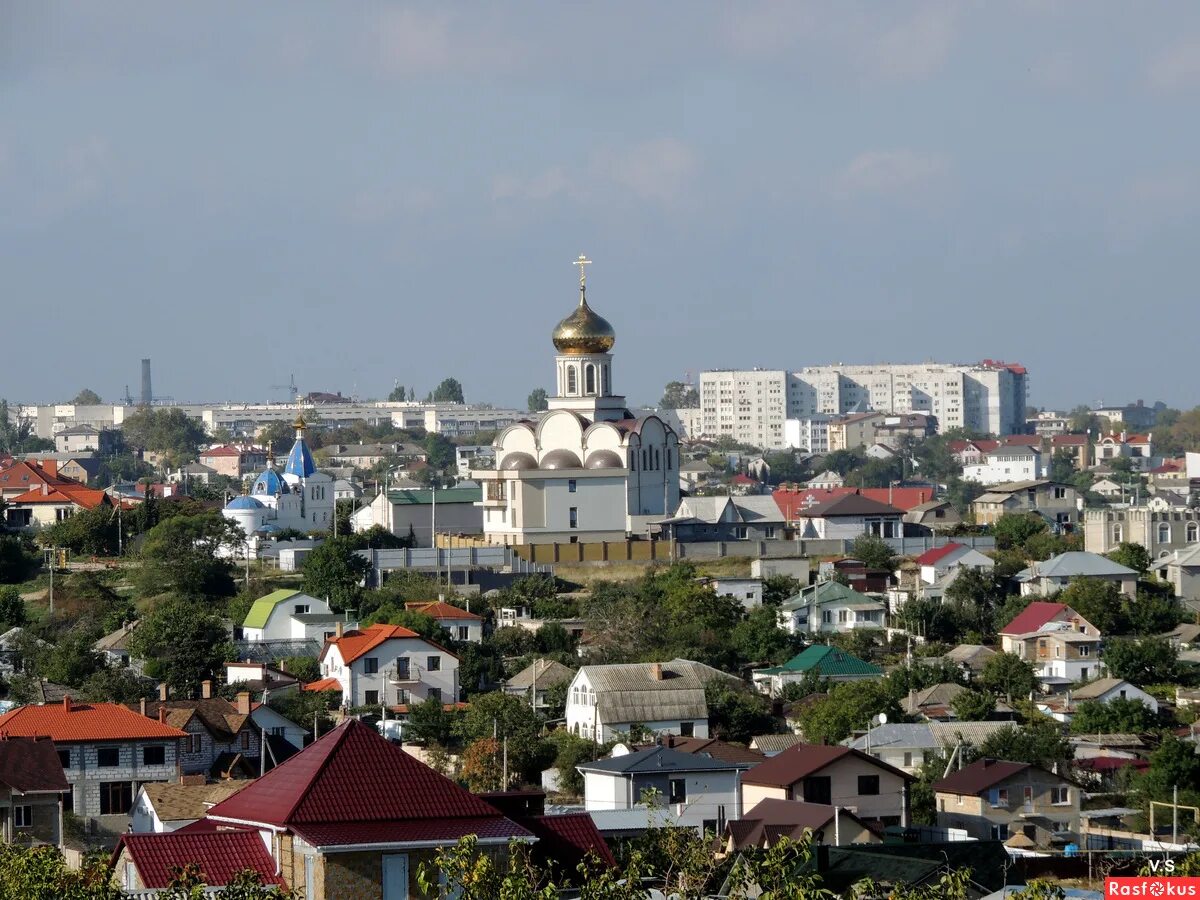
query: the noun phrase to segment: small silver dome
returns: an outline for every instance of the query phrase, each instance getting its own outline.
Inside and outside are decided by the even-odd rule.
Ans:
[[[527,470],[539,468],[537,462],[531,454],[519,451],[512,452],[503,457],[498,468],[500,470]]]
[[[561,469],[582,468],[582,464],[578,456],[571,451],[561,447],[548,453],[541,459],[541,468],[551,470]]]
[[[619,455],[614,451],[610,449],[604,449],[593,452],[587,457],[586,468],[591,469],[619,469],[624,468],[624,464]]]

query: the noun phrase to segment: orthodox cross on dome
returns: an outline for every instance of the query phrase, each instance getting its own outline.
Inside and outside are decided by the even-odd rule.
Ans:
[[[579,266],[580,274],[580,285],[581,297],[584,293],[586,288],[586,273],[585,266],[589,265],[593,262],[583,254],[580,254],[573,264]]]

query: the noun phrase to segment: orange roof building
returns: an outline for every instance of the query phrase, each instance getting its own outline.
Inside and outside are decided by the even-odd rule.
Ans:
[[[350,707],[396,706],[422,702],[432,697],[445,702],[456,702],[459,696],[458,670],[459,659],[453,652],[405,627],[387,624],[376,624],[342,633],[327,640],[320,657],[322,680],[335,679],[341,685],[343,705]]]

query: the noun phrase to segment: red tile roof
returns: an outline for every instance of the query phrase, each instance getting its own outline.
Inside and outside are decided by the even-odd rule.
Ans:
[[[463,609],[441,601],[433,601],[431,602],[409,602],[405,604],[406,609],[424,614],[436,619],[456,619],[482,621],[482,617]]]
[[[413,638],[423,640],[416,632],[402,626],[382,624],[374,624],[359,630],[346,631],[341,638],[329,638],[326,643],[322,658],[331,646],[338,646],[344,664],[348,664],[389,640]]]
[[[793,490],[779,489],[773,492],[773,496],[785,517],[789,520],[804,514],[805,510],[814,505],[843,497],[857,494],[866,498],[895,507],[903,512],[933,499],[934,491],[930,488],[863,488],[843,487],[841,488]]]
[[[742,783],[787,787],[845,757],[856,757],[908,780],[913,780],[913,777],[869,755],[845,746],[802,744],[795,744],[773,757],[745,772],[742,777]]]
[[[940,547],[933,548],[918,556],[914,561],[921,566],[932,566],[945,557],[955,553],[960,549],[965,549],[965,545],[954,542],[950,542]]]
[[[731,483],[738,485],[754,485],[760,483],[755,479],[740,473],[735,475],[731,479]]]
[[[0,782],[8,786],[12,791],[25,794],[43,792],[61,793],[69,789],[55,745],[51,740],[13,737],[0,739]]]
[[[934,783],[932,787],[935,792],[975,795],[1008,778],[1032,767],[1031,763],[1004,761],[984,758],[976,761],[970,765]]]
[[[86,704],[74,702],[67,696],[63,702],[38,706],[20,706],[0,716],[0,733],[12,737],[48,737],[58,743],[167,739],[185,738],[184,732],[142,715],[119,704],[107,703]]]
[[[1036,632],[1049,622],[1053,620],[1067,609],[1067,604],[1042,601],[1034,601],[999,631],[999,633],[1012,635]]]
[[[256,831],[232,830],[203,832],[198,831],[151,834],[123,834],[111,860],[115,864],[124,848],[135,865],[145,887],[152,889],[167,888],[176,876],[174,869],[193,863],[198,865],[206,885],[223,888],[238,873],[246,869],[256,870],[264,884],[286,887],[286,883],[275,872],[275,864],[260,835]]]
[[[482,837],[528,837],[528,832],[506,819],[494,808],[382,738],[375,729],[351,718],[241,791],[209,810],[209,819],[268,824],[290,828],[317,846],[364,843],[397,843],[419,840],[453,841],[464,834],[478,834]]]
[[[328,677],[303,685],[302,690],[306,691],[315,692],[335,690],[341,691],[342,687],[341,683],[336,677]]]
[[[1090,437],[1086,434],[1060,434],[1051,436],[1051,445],[1087,445]]]

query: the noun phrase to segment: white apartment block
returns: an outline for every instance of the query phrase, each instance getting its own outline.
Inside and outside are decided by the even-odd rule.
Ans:
[[[784,446],[793,449],[802,449],[814,454],[827,454],[830,450],[830,422],[833,417],[826,415],[813,415],[800,418],[787,418],[784,424]]]
[[[710,439],[728,435],[738,442],[775,450],[788,445],[784,422],[822,415],[834,416],[867,410],[894,413],[922,413],[936,416],[939,431],[957,427],[999,435],[1024,432],[1028,374],[1022,366],[986,360],[968,365],[934,363],[811,366],[790,372],[783,370],[712,370],[701,373],[700,386],[702,436]]]

